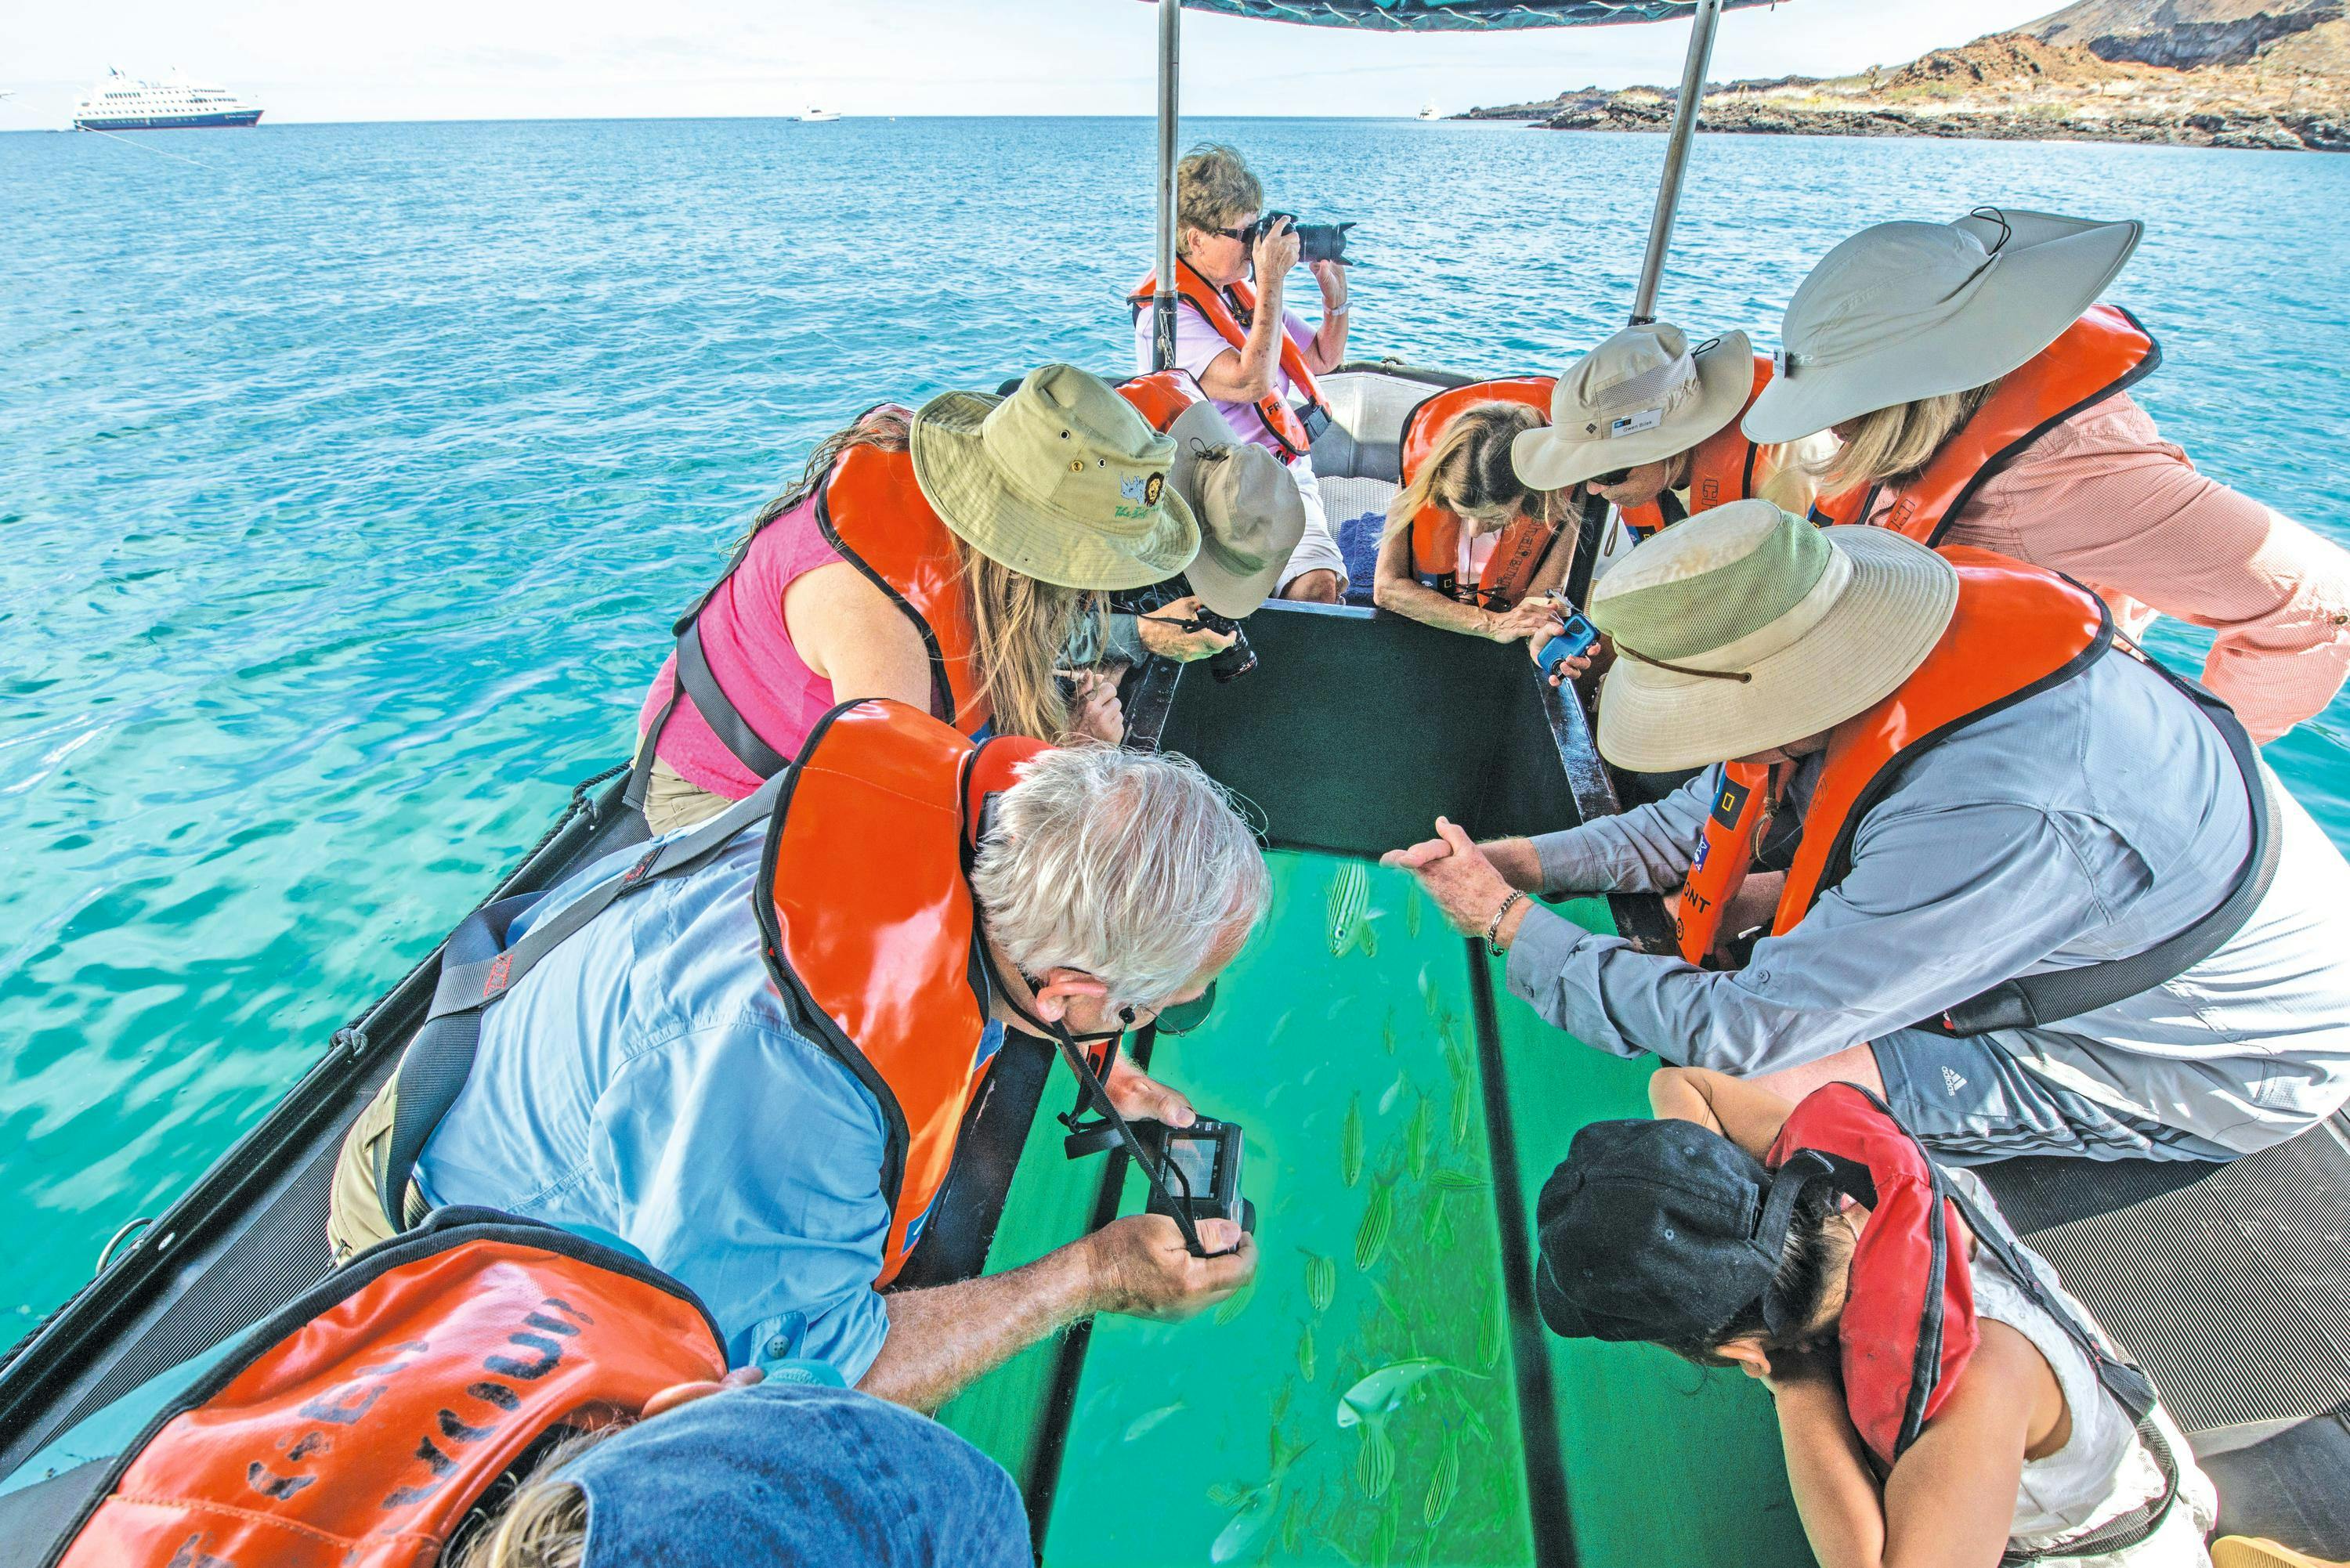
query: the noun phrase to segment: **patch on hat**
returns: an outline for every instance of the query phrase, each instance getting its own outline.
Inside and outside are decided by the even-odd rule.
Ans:
[[[1146,505],[1158,505],[1166,477],[1164,473],[1155,472],[1149,477],[1143,496]]]
[[[1661,428],[1666,411],[1661,408],[1651,408],[1637,413],[1610,421],[1607,431],[1608,440]]]

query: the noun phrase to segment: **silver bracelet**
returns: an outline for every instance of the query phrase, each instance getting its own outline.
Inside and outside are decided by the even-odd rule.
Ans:
[[[1491,956],[1502,956],[1506,950],[1499,942],[1498,938],[1501,926],[1513,907],[1528,896],[1523,890],[1513,890],[1504,900],[1493,916],[1485,933],[1485,942]]]

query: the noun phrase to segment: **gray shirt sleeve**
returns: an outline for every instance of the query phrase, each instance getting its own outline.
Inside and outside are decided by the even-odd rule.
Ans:
[[[1696,848],[1721,772],[1711,767],[1664,800],[1532,839],[1540,860],[1544,892],[1664,893],[1680,886]]]
[[[1509,988],[1555,1025],[1603,1050],[1746,1075],[1795,1066],[1913,1023],[2033,967],[2070,940],[2111,920],[2114,901],[2147,886],[2146,866],[2109,828],[2091,819],[2007,804],[1942,805],[1901,812],[1887,803],[1870,814],[1856,840],[1852,870],[1791,932],[1758,942],[1747,968],[1731,973],[1700,970],[1676,958],[1640,954],[1621,940],[1585,931],[1544,909],[1529,912],[1512,946],[1505,972]]]

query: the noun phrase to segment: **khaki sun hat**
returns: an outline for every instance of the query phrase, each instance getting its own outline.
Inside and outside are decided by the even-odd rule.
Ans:
[[[1188,579],[1202,604],[1218,614],[1235,618],[1250,615],[1270,596],[1305,528],[1304,500],[1287,467],[1264,448],[1241,440],[1211,402],[1202,400],[1185,410],[1167,432],[1178,443],[1170,483],[1201,522],[1201,549],[1187,569]]]
[[[1073,366],[1051,363],[1032,372],[1006,397],[950,391],[928,401],[913,416],[910,439],[913,472],[924,496],[950,529],[988,557],[1040,581],[1074,588],[1114,590],[1157,583],[1186,568],[1199,549],[1199,528],[1189,505],[1167,483],[1177,449],[1106,382]]]
[[[2144,225],[2134,220],[2107,222],[1984,206],[1950,224],[1907,221],[1878,223],[1846,239],[1827,254],[1796,289],[1784,314],[1773,378],[1743,419],[1743,433],[1757,443],[1788,442],[1879,409],[1982,386],[2017,369],[2053,343],[2102,293],[2138,244]]]
[[[1860,713],[1893,691],[1926,659],[1955,613],[1959,581],[1955,569],[1936,553],[1889,530],[1864,525],[1820,528],[1762,500],[1748,500],[1712,508],[1641,543],[1594,588],[1587,618],[1611,639],[1617,657],[1603,683],[1596,739],[1606,760],[1632,772],[1664,772],[1741,758],[1804,739]]]
[[[1654,323],[1625,327],[1587,353],[1557,379],[1552,397],[1549,425],[1520,432],[1512,443],[1512,462],[1520,481],[1534,490],[1559,490],[1612,471],[1663,461],[1693,447],[1736,420],[1752,389],[1755,369],[1751,345],[1744,334],[1731,332],[1691,348],[1685,333],[1669,324]]]

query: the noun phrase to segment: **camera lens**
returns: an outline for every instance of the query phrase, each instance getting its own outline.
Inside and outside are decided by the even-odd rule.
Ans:
[[[1232,628],[1236,639],[1231,646],[1213,654],[1208,661],[1209,671],[1218,683],[1226,683],[1253,670],[1257,665],[1257,658],[1244,633],[1236,627]]]

